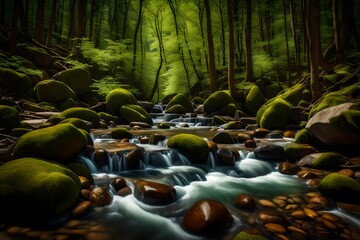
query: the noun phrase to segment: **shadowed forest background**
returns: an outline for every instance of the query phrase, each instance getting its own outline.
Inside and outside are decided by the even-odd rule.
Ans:
[[[359,58],[359,19],[356,15],[360,10],[360,2],[352,0],[346,1],[332,0],[302,1],[279,0],[275,1],[205,0],[159,0],[110,0],[106,1],[84,0],[62,0],[46,1],[22,0],[12,1],[0,0],[0,21],[2,34],[1,45],[15,52],[17,42],[34,41],[57,55],[59,59],[67,58],[64,67],[86,65],[92,69],[93,89],[102,100],[111,89],[118,87],[126,88],[136,95],[139,99],[158,102],[167,95],[178,93],[206,98],[210,92],[220,89],[229,89],[234,97],[241,98],[239,92],[248,90],[249,86],[243,82],[256,82],[264,92],[270,92],[265,88],[271,83],[279,84],[279,89],[292,85],[301,78],[306,78],[308,73],[314,72],[312,88],[314,100],[320,97],[319,66],[329,74],[334,73],[334,67],[340,63],[358,64],[355,59]],[[327,77],[330,84],[334,79]],[[9,46],[6,36],[11,40]],[[67,51],[73,52],[69,57]]]

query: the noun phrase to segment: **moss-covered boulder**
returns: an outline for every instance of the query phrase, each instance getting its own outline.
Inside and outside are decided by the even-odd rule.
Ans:
[[[116,121],[116,117],[112,115],[105,112],[98,112],[98,114],[101,120],[107,121],[107,122],[111,121],[115,122]]]
[[[263,104],[264,102],[265,104],[265,98],[261,90],[258,86],[254,85],[250,90],[246,97],[245,102],[245,108],[247,112],[251,115],[255,116],[257,112]]]
[[[285,129],[290,122],[289,120],[290,118],[291,111],[292,105],[288,102],[282,98],[278,98],[273,101],[267,104],[264,104],[259,110],[256,116],[258,125],[263,128],[265,128],[271,130],[281,129]]]
[[[90,90],[91,81],[91,77],[87,70],[86,69],[77,67],[60,72],[58,76],[57,75],[57,80],[58,80],[64,83],[70,87],[77,95],[82,95],[88,93]]]
[[[74,108],[70,108],[62,112],[59,117],[63,120],[69,118],[78,118],[88,122],[92,123],[93,127],[96,128],[100,127],[100,118],[98,114],[94,111],[93,110],[81,107],[72,107]]]
[[[67,99],[60,104],[59,105],[59,109],[63,111],[69,109],[69,108],[78,107],[78,103],[73,99],[71,98],[69,98]]]
[[[172,98],[168,105],[167,104],[167,109],[168,109],[177,104],[178,104],[184,107],[186,112],[193,112],[193,107],[191,102],[184,94],[180,93],[178,94]]]
[[[292,87],[288,89],[286,89],[283,93],[279,94],[276,98],[282,98],[286,100],[288,102],[295,106],[302,100],[312,100],[310,99],[304,99],[304,97],[303,92],[305,91],[305,87],[304,84],[297,84]]]
[[[81,119],[77,118],[67,118],[63,120],[59,123],[61,124],[62,123],[70,123],[74,125],[76,127],[84,130],[88,132],[90,132],[90,126],[85,122]]]
[[[90,171],[87,167],[80,163],[76,162],[71,162],[67,164],[67,167],[71,170],[76,174],[79,176],[82,176],[89,180],[90,183],[93,184],[94,184],[94,180],[92,175]]]
[[[124,119],[125,119],[127,123],[136,122],[143,122],[152,125],[152,119],[150,115],[139,105],[133,104],[127,104],[129,105],[124,105],[120,107],[119,115]]]
[[[34,92],[39,101],[44,101],[56,103],[65,101],[67,98],[77,99],[77,97],[75,93],[65,84],[59,81],[55,80],[43,80],[36,85],[34,89]]]
[[[293,143],[295,144],[290,144],[285,147],[285,154],[286,160],[292,163],[294,163],[299,160],[303,157],[305,156],[316,152],[316,149],[312,146],[308,144],[299,144]]]
[[[26,44],[17,44],[17,50],[18,54],[31,61],[35,63],[38,67],[43,68],[50,68],[54,62],[54,58],[45,50],[42,48],[36,47],[32,45]]]
[[[229,104],[234,103],[237,108],[238,109],[239,109],[239,105],[238,104],[230,94],[229,91],[223,90],[225,91],[217,91],[213,93],[205,100],[204,104],[204,108],[205,112],[209,113],[218,112]]]
[[[195,104],[200,105],[198,104],[203,104],[204,103],[204,99],[202,97],[196,96],[192,98],[192,102]]]
[[[228,104],[219,110],[217,113],[218,114],[222,116],[234,116],[236,111],[238,111],[239,108],[237,104],[233,103],[230,103]]]
[[[73,125],[69,123],[66,123],[32,131],[21,136],[16,143],[13,153],[15,158],[30,157],[38,157],[56,161],[60,162],[64,162],[71,161],[75,157],[82,151],[83,151],[87,143],[87,140],[80,130],[79,130]]]
[[[354,179],[338,173],[331,173],[321,180],[319,187],[320,192],[324,195],[336,201],[356,204],[360,204],[360,183]]]
[[[283,89],[283,87],[278,83],[270,83],[272,84],[267,84],[263,89],[264,94],[266,98],[270,99],[276,97]]]
[[[25,101],[22,105],[22,109],[27,111],[38,112],[44,112],[51,111],[55,112],[59,110],[58,109],[54,107],[50,106],[44,106],[43,104],[30,102],[31,101]]]
[[[32,86],[32,82],[30,78],[26,75],[22,73],[20,73],[11,69],[0,67],[0,87],[14,93],[23,94],[28,91],[31,87]]]
[[[181,105],[179,104],[175,104],[170,107],[167,107],[165,111],[165,113],[171,113],[180,114],[184,114],[186,113],[186,109]]]
[[[136,105],[138,104],[136,99],[132,93],[122,88],[118,88],[113,90],[107,95],[106,99],[106,103],[107,111],[111,114],[115,116],[120,116],[120,107],[124,105],[132,104]]]
[[[55,217],[59,216],[69,209],[77,201],[80,190],[80,181],[77,175],[66,167],[53,162],[46,161],[35,158],[22,158],[5,163],[0,168],[0,209],[1,213],[0,218],[1,222],[20,224],[24,223],[31,224],[39,224],[44,223]]]
[[[200,137],[192,134],[178,134],[168,139],[167,146],[170,148],[176,149],[190,158],[190,160],[194,163],[200,163],[205,164],[207,161],[209,152],[208,145],[206,141]]]
[[[113,129],[112,129],[110,134],[111,136],[111,138],[119,139],[128,138],[126,139],[131,139],[133,136],[131,132],[130,132],[125,128],[115,128]]]
[[[0,105],[0,127],[6,128],[7,129],[11,129],[17,127],[20,123],[20,117],[19,113],[15,108],[10,106]]]
[[[312,168],[318,169],[329,170],[338,169],[341,164],[344,164],[344,161],[341,155],[336,153],[330,152],[323,152],[319,153],[315,153],[311,154],[305,156],[297,162],[297,165],[302,166],[308,166]]]
[[[307,129],[304,128],[300,130],[296,133],[295,138],[295,143],[304,144],[311,144],[313,142],[313,138],[314,138]]]
[[[254,235],[244,232],[240,232],[240,233],[236,235],[233,239],[234,240],[268,240],[267,238],[259,235]]]

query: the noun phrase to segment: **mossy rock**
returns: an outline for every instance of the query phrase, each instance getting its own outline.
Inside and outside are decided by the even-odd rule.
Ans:
[[[7,129],[11,129],[17,127],[20,123],[20,117],[19,113],[15,108],[10,106],[0,105],[0,126]]]
[[[4,97],[3,96],[0,100],[0,105],[5,105],[15,107],[17,104],[12,98]]]
[[[260,127],[265,128],[270,130],[285,129],[290,122],[289,119],[292,105],[285,100],[280,98],[275,100],[269,104],[263,105],[259,111],[258,112],[256,117],[258,123]]]
[[[192,134],[178,134],[173,136],[168,140],[167,145],[170,148],[176,149],[190,158],[190,160],[194,163],[199,163],[206,164],[208,157],[209,152],[208,145],[206,141],[200,137]]]
[[[80,107],[72,107],[74,108],[70,108],[64,111],[60,114],[60,118],[63,120],[69,118],[78,118],[89,122],[92,123],[93,127],[95,128],[99,128],[100,126],[100,118],[96,112],[92,110],[86,108]]]
[[[21,121],[19,125],[16,127],[21,128],[31,129],[32,131],[33,127],[33,126],[27,122],[25,121]]]
[[[265,98],[261,90],[258,86],[254,85],[250,90],[246,97],[245,104],[245,110],[251,115],[255,116],[257,112],[260,108],[265,102]]]
[[[174,105],[170,106],[172,107],[167,107],[167,110],[166,108],[165,113],[169,113],[184,114],[187,112],[185,108],[181,105],[180,104],[176,104]]]
[[[59,110],[53,107],[47,106],[43,106],[37,103],[33,103],[28,101],[25,101],[22,106],[22,109],[27,111],[38,112],[44,112],[51,111],[55,112]]]
[[[270,99],[276,97],[283,89],[283,87],[278,83],[271,83],[273,84],[269,84],[264,87],[264,94],[266,98]]]
[[[115,128],[113,129],[112,129],[110,134],[111,136],[111,138],[119,139],[128,138],[126,139],[131,139],[133,137],[132,133],[131,133],[125,128]]]
[[[173,97],[177,95],[177,93],[171,93],[173,94],[166,95],[161,101],[162,104],[168,104],[173,98]]]
[[[113,115],[103,112],[99,112],[98,114],[100,119],[110,122],[108,121],[112,121],[115,122],[116,120],[116,119]]]
[[[71,69],[65,70],[59,73],[57,80],[58,80],[64,83],[70,87],[77,95],[83,95],[89,92],[90,90],[91,81],[91,77],[88,72],[83,68],[76,67]]]
[[[204,99],[198,96],[194,97],[193,96],[192,102],[195,104],[199,105],[204,103]]]
[[[122,88],[118,88],[113,90],[107,95],[106,100],[107,111],[111,114],[115,116],[120,116],[120,107],[124,105],[132,104],[137,105],[138,103],[136,99],[132,93]]]
[[[321,180],[319,187],[320,192],[327,197],[337,201],[356,204],[360,204],[360,183],[354,179],[338,173],[331,173]]]
[[[236,235],[233,239],[234,240],[268,240],[267,238],[259,235],[255,235],[249,234],[245,232],[240,232],[240,233]]]
[[[92,146],[94,146],[94,143],[92,138],[89,132],[81,128],[78,128],[85,137],[87,140],[87,145]]]
[[[88,179],[91,184],[94,184],[94,180],[92,175],[88,168],[82,164],[77,162],[70,162],[72,163],[68,163],[67,166],[69,169],[79,176],[82,176]]]
[[[244,128],[244,124],[241,123],[237,121],[231,121],[229,122],[224,125],[224,129],[226,130],[237,129],[242,129]]]
[[[88,132],[90,132],[90,128],[88,124],[81,119],[77,118],[67,118],[63,120],[59,123],[61,124],[62,123],[70,123],[74,125],[76,127],[80,129],[82,129]]]
[[[290,144],[285,147],[285,152],[286,160],[292,163],[294,163],[299,160],[303,157],[309,154],[315,153],[316,151],[316,149],[310,145],[308,144]]]
[[[222,116],[234,116],[236,111],[239,109],[237,104],[233,103],[229,103],[218,111],[218,114]]]
[[[340,165],[344,163],[342,156],[336,153],[330,152],[323,152],[318,154],[318,158],[317,156],[310,164],[310,166],[311,168],[329,170],[334,169],[338,169]]]
[[[314,138],[307,129],[304,128],[300,130],[296,133],[295,138],[295,143],[304,144],[311,144],[313,142],[313,138]]]
[[[186,112],[193,112],[193,107],[191,102],[184,94],[180,93],[178,94],[172,98],[172,99],[169,103],[167,107],[167,109],[168,109],[177,104],[178,104],[184,107]]]
[[[304,85],[302,84],[297,84],[292,87],[288,89],[285,90],[284,93],[279,94],[276,98],[282,98],[286,100],[288,102],[295,106],[302,100],[307,100],[309,99],[304,99],[303,92],[305,89]]]
[[[204,108],[205,112],[210,113],[217,112],[221,110],[223,108],[232,103],[239,108],[238,105],[234,99],[230,94],[229,91],[223,90],[225,91],[217,91],[213,93],[205,100],[204,104]]]
[[[119,115],[129,123],[134,122],[142,122],[147,123],[152,125],[152,121],[151,117],[141,106],[132,104],[128,104],[130,105],[125,105],[120,107]]]
[[[18,127],[16,128],[11,129],[11,130],[9,134],[12,136],[16,137],[20,137],[25,134],[32,131],[31,129]]]
[[[46,101],[55,103],[62,102],[69,98],[76,99],[77,99],[77,97],[75,93],[65,84],[59,81],[55,80],[43,80],[36,85],[34,89],[36,96],[39,101]]]
[[[61,103],[59,108],[63,111],[69,109],[69,108],[78,107],[78,103],[73,99],[71,98],[69,98],[67,99]]]
[[[0,87],[14,93],[23,94],[27,92],[32,86],[32,82],[30,78],[26,75],[22,73],[20,73],[11,69],[0,67]]]
[[[30,225],[43,224],[56,217],[64,213],[75,204],[78,199],[80,188],[80,181],[77,175],[69,169],[62,165],[56,163],[35,158],[21,158],[6,163],[0,167],[0,209],[1,213],[0,218],[2,222],[17,224],[21,224],[25,223]]]
[[[38,67],[43,68],[51,68],[52,64],[54,63],[54,59],[47,51],[42,48],[36,47],[32,45],[26,44],[17,44],[17,48],[18,54],[31,61],[35,63]]]
[[[75,157],[82,151],[83,151],[87,143],[87,140],[83,133],[79,130],[73,125],[69,123],[65,123],[49,127],[35,130],[25,134],[18,139],[14,148],[13,154],[15,158],[30,157],[38,157],[56,161],[61,162],[66,162],[71,160]]]

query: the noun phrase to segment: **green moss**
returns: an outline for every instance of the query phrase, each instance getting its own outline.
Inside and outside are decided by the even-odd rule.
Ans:
[[[88,93],[90,90],[91,81],[91,77],[87,71],[85,69],[81,68],[73,68],[60,72],[57,78],[60,81],[64,83],[70,87],[76,94],[81,95]]]
[[[152,120],[150,121],[149,117],[145,110],[142,111],[142,113],[133,108],[134,105],[125,105],[120,107],[120,114],[124,120],[125,119],[128,123],[135,122],[142,122],[152,124]],[[145,111],[146,115],[143,114]],[[139,107],[142,109],[140,106]]]
[[[243,124],[239,123],[241,122],[233,121],[229,121],[231,122],[226,123],[224,127],[225,130],[236,129],[240,129],[244,128]]]
[[[62,119],[73,118],[78,118],[89,122],[92,123],[94,128],[96,128],[100,127],[100,119],[98,115],[95,111],[86,108],[80,107],[74,107],[66,110],[61,113],[60,116]]]
[[[265,96],[269,99],[270,99],[277,96],[283,89],[283,87],[278,83],[271,83],[273,84],[269,84],[265,86],[264,91]]]
[[[317,152],[316,151],[311,145],[307,144],[289,144],[289,145],[285,147],[285,152],[286,160],[292,163],[294,163],[299,160],[303,157],[309,154]]]
[[[20,117],[19,113],[14,107],[8,106],[0,105],[0,126],[5,128],[7,129],[11,129],[17,127],[20,123]]]
[[[264,97],[262,92],[259,87],[255,85],[255,86],[252,87],[246,97],[245,104],[245,108],[249,114],[255,116],[257,112],[265,101],[265,97]]]
[[[320,192],[326,196],[336,201],[359,204],[360,194],[360,183],[353,179],[344,175],[337,173],[331,173],[321,180],[319,187]]]
[[[53,80],[44,80],[40,82],[35,86],[34,91],[39,101],[46,101],[55,103],[62,102],[69,98],[76,99],[77,99],[77,97],[75,93],[65,84],[59,81]]]
[[[307,129],[304,128],[300,130],[296,133],[295,138],[295,143],[307,144],[311,144],[313,141],[313,137]]]
[[[76,107],[78,106],[77,102],[73,99],[71,98],[69,98],[67,99],[60,104],[60,109],[63,111],[70,108],[75,107]]]
[[[184,114],[186,113],[186,109],[181,105],[179,104],[175,104],[170,107],[167,107],[167,110],[166,108],[165,113],[169,113]]]
[[[142,115],[146,118],[146,121],[144,122],[151,124],[153,123],[152,120],[151,116],[150,116],[142,106],[134,104],[127,104],[129,105],[124,105],[127,107],[132,109],[136,111]],[[123,116],[126,120],[126,116],[121,115]],[[131,122],[130,120],[129,122]]]
[[[192,101],[194,104],[203,104],[204,103],[204,99],[198,96],[197,96],[193,98]]]
[[[320,153],[320,156],[312,161],[310,165],[310,167],[318,169],[335,169],[339,168],[340,165],[343,164],[343,160],[341,155],[335,153],[329,152],[323,152],[325,153]]]
[[[94,143],[92,138],[89,132],[83,129],[79,128],[78,128],[85,137],[87,140],[87,145],[94,146]]]
[[[27,92],[31,87],[32,86],[32,82],[30,78],[26,75],[18,72],[11,69],[0,67],[0,87],[14,93],[23,94]]]
[[[100,118],[101,119],[107,121],[111,121],[115,122],[116,120],[116,119],[113,115],[103,112],[99,112],[98,114]]]
[[[36,103],[32,103],[32,102],[27,101],[23,103],[22,108],[24,110],[35,112],[40,112],[53,111],[57,111],[57,109],[53,107],[47,106],[42,106]]]
[[[21,121],[19,125],[16,127],[21,128],[31,129],[32,130],[33,129],[32,125],[25,121]]]
[[[277,96],[277,98],[282,98],[289,102],[290,103],[295,106],[302,100],[306,100],[307,99],[303,99],[303,94],[302,94],[305,89],[303,84],[297,84],[290,88],[285,90],[285,92]]]
[[[87,168],[82,164],[76,162],[72,162],[68,164],[67,163],[67,167],[71,170],[76,174],[79,176],[82,176],[88,179],[91,184],[94,184],[94,180],[93,177],[88,168]]]
[[[235,236],[236,237],[232,239],[234,240],[267,240],[267,238],[259,235],[252,235],[245,232],[241,232]]]
[[[120,107],[124,105],[131,104],[138,104],[136,99],[135,98],[132,93],[122,88],[118,88],[113,90],[107,95],[106,99],[106,103],[107,109],[109,113],[116,116],[120,116]]]
[[[203,164],[207,162],[209,151],[207,142],[200,137],[192,134],[178,134],[174,136],[173,136],[168,140],[167,144],[169,148],[177,149],[178,150],[188,156],[193,163],[203,163]]]
[[[61,162],[65,162],[71,160],[75,157],[82,151],[83,151],[87,143],[87,140],[83,134],[73,125],[69,123],[65,123],[50,127],[31,131],[32,132],[27,133],[20,137],[16,143],[13,153],[15,158],[30,157],[39,157]]]
[[[82,120],[78,118],[68,118],[63,120],[59,123],[61,124],[62,123],[70,123],[74,125],[76,127],[80,129],[82,129],[89,133],[90,131],[90,127]]]
[[[258,111],[257,116],[258,123],[260,127],[265,128],[271,130],[281,129],[285,129],[289,123],[289,117],[290,111],[292,107],[288,102],[283,99],[279,98],[264,107],[264,106]]]
[[[348,132],[354,134],[358,134],[360,137],[360,111],[358,110],[348,110],[343,112],[337,116],[330,119],[330,124],[339,129],[341,129]]]
[[[234,99],[231,96],[229,92],[230,91],[217,91],[213,93],[205,100],[204,104],[204,108],[205,112],[210,113],[211,113],[219,111],[226,106],[231,103],[235,104],[235,106],[239,106],[238,105]]]
[[[22,158],[5,163],[0,168],[0,202],[1,220],[13,223],[26,223],[30,224],[45,223],[51,218],[58,216],[68,210],[77,201],[80,190],[80,181],[77,175],[67,168],[56,163],[34,158]]]
[[[27,59],[32,61],[39,67],[50,68],[54,62],[54,58],[45,50],[42,48],[36,47],[32,45],[26,44],[17,44],[17,49],[18,53]]]
[[[131,139],[133,137],[132,133],[131,133],[125,128],[115,128],[111,131],[110,135],[111,133],[111,138],[119,139],[126,138]]]
[[[218,114],[222,116],[234,116],[235,112],[238,110],[238,105],[233,103],[229,103],[218,111]]]
[[[193,107],[191,102],[184,94],[180,93],[178,94],[172,98],[172,99],[169,103],[167,107],[167,109],[170,108],[175,105],[178,104],[184,107],[186,112],[193,112]]]

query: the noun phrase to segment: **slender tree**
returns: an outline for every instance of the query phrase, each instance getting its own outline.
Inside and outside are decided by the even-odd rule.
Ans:
[[[233,19],[233,15],[232,11],[233,7],[233,0],[227,0],[227,12],[228,18],[229,38],[229,47],[228,52],[229,50],[228,71],[228,82],[230,93],[233,97],[235,96],[236,92],[234,77],[234,53],[235,49],[234,42],[234,36]]]
[[[288,69],[287,80],[291,79],[290,78],[291,71],[290,67],[290,63],[289,46],[288,42],[287,25],[287,7],[286,0],[283,0],[283,7],[284,25],[285,35],[286,53],[286,57]]]
[[[226,66],[226,47],[225,30],[224,18],[223,14],[224,10],[224,5],[223,0],[216,0],[215,3],[217,5],[220,17],[221,31],[220,39],[221,43],[222,59],[222,65],[225,66]]]
[[[206,14],[207,32],[208,47],[209,55],[209,78],[210,92],[212,93],[216,91],[217,90],[216,85],[216,72],[215,59],[214,46],[212,34],[211,17],[209,2],[209,0],[204,0],[204,5]]]
[[[70,47],[72,46],[71,41],[74,35],[75,25],[75,12],[76,0],[70,0],[69,5],[69,9],[70,11],[69,16],[70,16],[68,32],[68,42]]]
[[[19,2],[16,0],[14,0],[13,3],[12,20],[11,24],[10,39],[11,47],[11,51],[14,55],[16,53],[17,37],[17,20],[18,6]]]
[[[130,0],[124,0],[124,17],[123,24],[122,39],[125,39],[126,37],[126,33],[128,21],[128,15],[130,3]]]
[[[78,12],[77,31],[77,35],[78,41],[81,41],[81,38],[85,36],[85,23],[86,15],[87,1],[85,0],[78,0]]]
[[[53,33],[56,16],[56,14],[57,4],[58,0],[53,0],[52,2],[51,13],[49,21],[49,26],[47,35],[47,39],[46,46],[50,46],[51,45]]]
[[[251,38],[252,40],[251,33],[251,25],[252,27],[251,21],[252,15],[251,0],[246,0],[246,24],[245,35],[246,55],[246,81],[250,81],[249,82],[253,81],[253,72],[252,53],[252,47]]]
[[[89,31],[88,29],[89,35],[89,40],[92,41],[93,39],[94,21],[96,9],[96,2],[95,0],[91,0],[90,13],[90,18]]]
[[[21,32],[25,34],[25,35],[29,35],[28,24],[24,10],[23,2],[22,0],[18,0],[18,14],[20,22]]]
[[[43,42],[44,23],[45,9],[45,0],[38,0],[37,3],[36,23],[36,25],[35,32],[36,30],[35,36],[35,40],[41,43]]]
[[[136,64],[137,52],[137,37],[140,25],[141,24],[143,4],[144,0],[139,0],[139,8],[138,13],[137,20],[134,32],[133,43],[133,62],[132,67],[133,65],[133,70],[135,71]]]
[[[295,12],[294,5],[292,0],[290,0],[289,4],[289,8],[291,21],[291,32],[294,40],[295,52],[295,63],[296,67],[297,77],[299,77],[301,73],[301,69],[300,50],[300,46],[299,37],[296,31]]]

